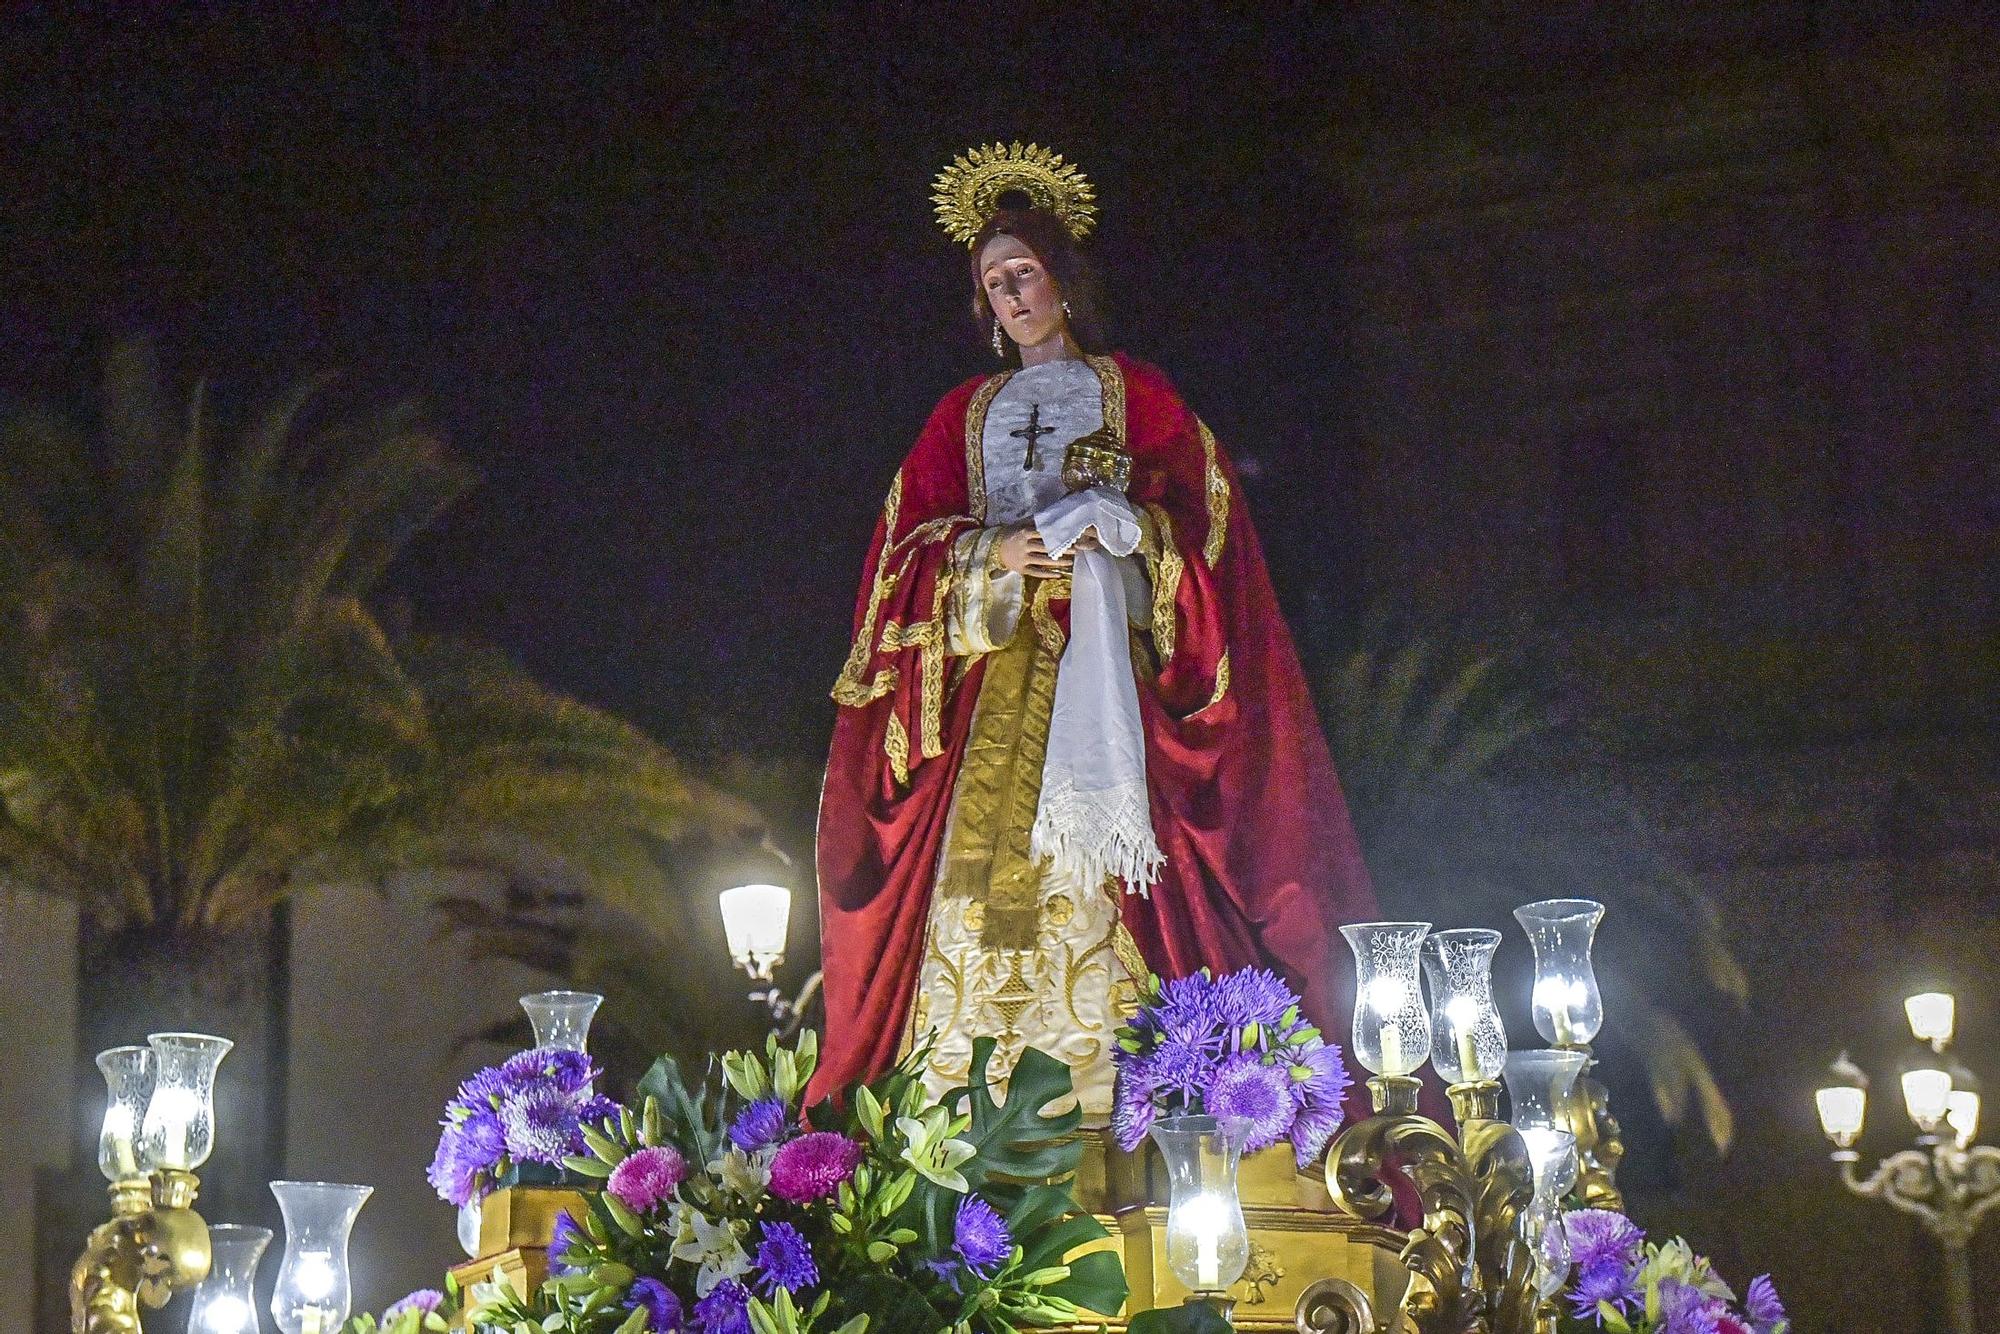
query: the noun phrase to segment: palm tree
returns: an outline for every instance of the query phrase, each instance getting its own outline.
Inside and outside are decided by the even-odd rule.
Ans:
[[[1733,1114],[1701,1049],[1677,1013],[1696,1012],[1717,998],[1741,1006],[1748,982],[1729,945],[1715,903],[1658,846],[1631,803],[1588,757],[1579,764],[1575,740],[1556,738],[1557,721],[1547,699],[1511,681],[1502,657],[1464,654],[1460,666],[1438,645],[1418,636],[1392,650],[1353,650],[1323,692],[1322,712],[1366,857],[1387,913],[1398,917],[1515,930],[1510,911],[1523,902],[1552,896],[1605,900],[1613,915],[1600,945],[1600,968],[1616,988],[1603,1040],[1640,1058],[1662,1119],[1677,1125],[1692,1111],[1719,1152],[1733,1136]],[[1533,752],[1558,747],[1565,758],[1561,781],[1548,781]],[[1500,990],[1525,998],[1526,950],[1501,954],[1521,983]]]
[[[486,867],[522,883],[603,881],[636,900],[667,895],[670,876],[658,848],[691,832],[757,835],[749,807],[690,780],[661,748],[626,723],[543,689],[493,651],[440,638],[392,633],[365,602],[406,542],[476,481],[407,405],[328,418],[312,410],[325,379],[307,381],[253,417],[225,448],[199,387],[181,413],[171,409],[148,347],[125,342],[110,353],[94,432],[50,410],[19,411],[0,430],[0,883],[62,897],[77,905],[77,1106],[85,1119],[98,1103],[91,1053],[159,1027],[196,1026],[236,1039],[217,1098],[231,1132],[204,1191],[228,1217],[257,1214],[282,1152],[287,898],[313,886],[417,868]],[[79,1120],[77,1162],[95,1161],[95,1126]]]

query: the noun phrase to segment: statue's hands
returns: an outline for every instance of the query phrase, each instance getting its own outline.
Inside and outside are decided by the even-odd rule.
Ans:
[[[1067,553],[1060,558],[1051,556],[1038,530],[1030,522],[1007,526],[995,544],[996,558],[1002,567],[1013,573],[1040,578],[1051,578],[1069,574],[1074,557]]]

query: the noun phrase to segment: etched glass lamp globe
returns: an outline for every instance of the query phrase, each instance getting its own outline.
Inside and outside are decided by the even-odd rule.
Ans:
[[[1498,1078],[1507,1058],[1507,1038],[1491,994],[1492,959],[1502,940],[1499,931],[1473,928],[1432,932],[1422,943],[1422,966],[1430,991],[1433,1034],[1430,1055],[1435,1070],[1450,1084],[1475,1083]]]
[[[1356,993],[1352,1032],[1353,1055],[1362,1066],[1378,1076],[1393,1078],[1412,1076],[1429,1056],[1433,1030],[1420,983],[1420,953],[1431,924],[1418,922],[1381,922],[1344,925],[1340,929],[1356,958]]]
[[[1249,1258],[1249,1236],[1238,1193],[1237,1172],[1241,1153],[1250,1126],[1239,1119],[1196,1114],[1157,1118],[1148,1133],[1166,1161],[1170,1190],[1166,1235],[1166,1258],[1169,1270],[1194,1294],[1219,1295],[1241,1277]]]
[[[99,1137],[98,1166],[106,1180],[113,1183],[129,1182],[145,1176],[151,1165],[143,1158],[140,1131],[154,1089],[154,1052],[150,1046],[127,1045],[106,1049],[94,1058],[106,1082],[107,1100]]]
[[[187,1327],[188,1334],[260,1334],[261,1325],[255,1306],[254,1282],[258,1263],[273,1235],[268,1228],[231,1224],[212,1224],[208,1228],[212,1260],[209,1274],[193,1292]]]
[[[1605,913],[1603,904],[1587,899],[1550,899],[1517,908],[1514,914],[1528,936],[1536,959],[1531,1008],[1538,1033],[1549,1043],[1567,1047],[1588,1045],[1600,1030],[1603,1019],[1602,999],[1591,958],[1595,932]]]
[[[270,1188],[278,1201],[286,1229],[286,1248],[271,1301],[271,1310],[282,1334],[332,1334],[347,1320],[351,1305],[351,1282],[348,1258],[349,1235],[356,1215],[373,1191],[371,1186],[323,1182],[274,1181]]]
[[[214,1083],[220,1062],[233,1046],[230,1040],[200,1033],[154,1033],[147,1039],[153,1054],[153,1087],[142,1121],[139,1159],[143,1168],[191,1172],[205,1163],[212,1151],[214,1138]]]

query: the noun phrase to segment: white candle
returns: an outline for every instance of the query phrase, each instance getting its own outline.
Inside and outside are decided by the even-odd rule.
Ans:
[[[1386,1077],[1404,1074],[1405,1063],[1400,1025],[1392,1021],[1383,1025],[1381,1032],[1382,1060],[1382,1072]]]
[[[1457,1042],[1459,1062],[1461,1069],[1461,1079],[1467,1082],[1477,1081],[1480,1076],[1476,1037],[1473,1025],[1463,1024],[1457,1028]]]
[[[1219,1237],[1213,1232],[1205,1230],[1197,1236],[1197,1265],[1198,1287],[1209,1290],[1217,1289],[1220,1285]]]

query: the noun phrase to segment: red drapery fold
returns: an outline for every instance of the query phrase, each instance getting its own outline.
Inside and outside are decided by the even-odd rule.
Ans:
[[[1106,423],[1121,412],[1134,464],[1129,496],[1153,515],[1167,556],[1155,568],[1154,640],[1161,669],[1139,682],[1154,830],[1168,861],[1149,896],[1125,895],[1123,918],[1150,967],[1166,976],[1263,964],[1282,972],[1331,1041],[1346,1040],[1352,964],[1333,934],[1338,924],[1379,914],[1294,646],[1276,603],[1230,461],[1159,370],[1121,355],[1092,361],[1106,380]],[[834,695],[840,704],[820,810],[818,846],[827,1024],[814,1095],[881,1073],[895,1062],[920,963],[932,883],[981,674],[976,660],[957,681],[941,643],[950,540],[984,520],[976,440],[966,428],[1000,384],[998,376],[963,384],[939,403],[897,476],[871,545],[855,615],[855,646]]]

